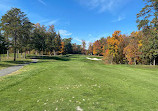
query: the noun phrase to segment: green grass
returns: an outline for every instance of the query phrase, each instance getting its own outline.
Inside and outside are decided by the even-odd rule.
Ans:
[[[11,111],[9,110],[18,111],[26,110],[29,111],[55,111],[56,108],[59,111],[75,111],[77,106],[79,106],[86,111],[106,111],[104,110],[113,111],[126,111],[124,110],[133,111],[158,111],[158,68],[150,66],[141,66],[117,65],[106,65],[99,61],[95,61],[87,60],[85,56],[74,55],[70,56],[62,56],[38,58],[40,61],[36,64],[31,64],[27,66],[10,76],[0,78],[0,111]]]

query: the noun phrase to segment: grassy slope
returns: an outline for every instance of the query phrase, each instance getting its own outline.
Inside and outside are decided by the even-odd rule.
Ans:
[[[79,56],[75,56],[67,57],[58,57],[51,59],[47,60],[43,60],[39,63],[26,66],[21,70],[15,73],[14,76],[11,76],[0,78],[0,111],[21,110],[31,110],[44,111],[42,110],[52,111],[56,109],[56,108],[61,111],[75,111],[78,105],[86,111],[93,111],[118,110],[122,111],[123,110],[138,110],[136,111],[145,110],[158,110],[158,69],[156,68],[149,69],[143,66],[134,67],[136,66],[116,65],[105,65],[98,61],[94,61],[86,60],[84,56]]]

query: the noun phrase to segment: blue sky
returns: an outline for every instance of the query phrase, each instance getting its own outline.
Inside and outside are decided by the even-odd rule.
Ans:
[[[8,9],[9,10],[12,7],[16,7],[21,9],[22,11],[26,13],[32,23],[39,23],[43,25],[50,26],[48,25],[54,24],[56,29],[56,31],[60,31],[62,38],[72,37],[74,42],[78,44],[81,44],[81,40],[86,40],[87,44],[90,42],[93,42],[98,39],[102,37],[104,37],[111,36],[114,31],[117,30],[121,30],[123,35],[124,34],[129,34],[133,31],[137,30],[136,18],[136,14],[143,8],[145,4],[144,4],[143,0],[0,0],[0,16],[4,15]]]

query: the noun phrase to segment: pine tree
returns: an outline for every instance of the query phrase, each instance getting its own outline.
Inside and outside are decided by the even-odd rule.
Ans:
[[[24,31],[26,34],[27,29],[30,28],[29,21],[27,17],[26,18],[26,14],[19,9],[17,8],[13,8],[10,10],[3,16],[2,17],[0,25],[2,32],[3,30],[5,34],[9,35],[10,38],[11,36],[14,50],[14,61],[16,61],[16,52],[18,44],[19,41],[23,39],[20,38],[24,37],[23,34]]]
[[[51,57],[52,55],[53,50],[55,50],[55,40],[56,34],[55,30],[54,25],[53,25],[49,26],[49,28],[47,34],[46,45],[47,49],[50,53]]]
[[[59,52],[61,47],[61,37],[59,31],[55,38],[55,52]]]

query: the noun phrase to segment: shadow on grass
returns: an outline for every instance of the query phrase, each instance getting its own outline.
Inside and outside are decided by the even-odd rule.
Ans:
[[[24,61],[20,60],[22,61],[5,61],[3,62],[14,64],[26,64],[32,62],[30,61],[26,61],[28,60]]]
[[[3,68],[8,67],[14,66],[15,65],[3,64],[0,63],[0,67],[5,67]]]
[[[33,59],[38,59],[41,60],[39,59],[43,60],[41,59],[46,60],[54,60],[65,61],[69,61],[70,59],[71,58],[67,55],[63,56],[28,56],[28,58]]]
[[[39,63],[43,62],[47,62],[45,61],[41,61],[44,60],[52,60],[65,61],[69,61],[70,60],[70,56],[72,55],[65,55],[63,56],[27,56],[27,58],[32,59],[37,59],[41,60],[37,62]],[[18,65],[20,65],[32,63],[38,63],[36,62],[32,62],[28,60],[22,61],[23,60],[18,60],[16,61],[4,61],[1,63],[0,61],[0,67],[4,67],[4,68],[13,66]]]
[[[20,60],[22,61],[4,61],[1,63],[0,61],[0,67],[4,67],[5,68],[15,66],[22,66],[24,64],[28,64],[32,61],[24,61]]]

